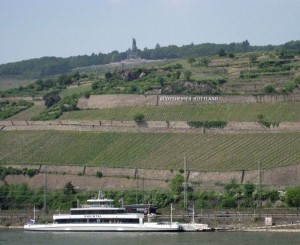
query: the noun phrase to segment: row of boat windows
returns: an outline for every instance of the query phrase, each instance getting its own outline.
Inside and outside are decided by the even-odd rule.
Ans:
[[[125,213],[125,211],[123,210],[72,210],[71,213],[73,215],[80,215],[97,214],[112,214]]]
[[[130,223],[133,224],[137,224],[139,223],[139,219],[57,219],[59,220],[55,220],[54,223],[61,224],[78,223],[89,223],[114,224],[126,223],[126,224]]]

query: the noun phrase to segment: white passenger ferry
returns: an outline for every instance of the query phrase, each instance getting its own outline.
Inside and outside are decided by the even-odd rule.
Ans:
[[[91,199],[87,200],[87,205],[82,205],[79,207],[70,209],[71,213],[69,214],[53,214],[53,223],[45,224],[38,224],[35,222],[35,218],[23,226],[25,231],[60,231],[69,232],[82,231],[91,232],[112,231],[110,232],[118,231],[131,232],[129,231],[160,232],[167,232],[180,231],[181,227],[178,223],[168,222],[144,222],[144,214],[140,213],[128,213],[124,207],[118,208],[113,206],[113,200],[104,198],[104,197],[100,191],[97,199]]]

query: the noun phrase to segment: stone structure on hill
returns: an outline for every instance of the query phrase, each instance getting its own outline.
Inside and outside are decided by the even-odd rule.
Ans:
[[[131,50],[130,47],[127,51],[127,59],[140,59],[139,54],[138,56],[138,51],[136,43],[136,39],[134,37],[132,40],[132,46]]]

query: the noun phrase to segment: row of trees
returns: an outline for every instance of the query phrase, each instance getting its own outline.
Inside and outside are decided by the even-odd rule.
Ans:
[[[81,67],[106,64],[123,60],[127,58],[127,52],[112,51],[111,53],[105,54],[101,53],[97,54],[93,53],[89,55],[73,56],[68,58],[46,57],[37,59],[33,59],[17,62],[0,65],[0,76],[21,76],[29,78],[33,78],[44,77],[57,74],[61,74],[69,72],[74,68]],[[161,47],[158,43],[154,49],[145,48],[142,50],[136,50],[139,56],[144,59],[170,59],[191,57],[195,57],[220,54],[218,55],[225,55],[226,53],[260,51],[264,50],[269,51],[276,49],[291,50],[289,51],[299,52],[300,46],[300,41],[295,41],[289,42],[283,45],[276,46],[272,45],[264,46],[251,46],[249,42],[246,40],[240,43],[221,44],[207,43],[195,45],[194,44],[186,45],[179,47],[175,45],[170,45],[166,47]]]
[[[258,188],[253,183],[239,184],[233,179],[230,183],[224,184],[224,192],[210,191],[194,191],[192,187],[188,186],[188,200],[195,203],[196,208],[214,209],[225,208],[249,208],[272,207],[272,204],[280,202],[282,207],[293,207],[298,208],[300,205],[300,186],[288,188],[287,190],[283,191],[274,190],[264,191]],[[105,191],[106,197],[114,199],[116,206],[121,206],[119,200],[123,199],[125,204],[144,203],[150,203],[160,208],[166,208],[170,203],[174,203],[183,208],[183,186],[184,180],[182,175],[178,174],[169,182],[169,191],[157,190],[138,191],[136,190],[114,191]],[[0,187],[0,209],[11,209],[26,208],[30,209],[34,205],[40,210],[44,204],[44,191],[42,187],[36,191],[31,189],[24,183],[19,185],[11,185],[5,184]],[[60,209],[68,209],[76,206],[78,202],[83,203],[90,198],[96,196],[96,191],[77,192],[71,182],[65,184],[62,190],[48,192],[47,203],[49,209],[55,210]]]

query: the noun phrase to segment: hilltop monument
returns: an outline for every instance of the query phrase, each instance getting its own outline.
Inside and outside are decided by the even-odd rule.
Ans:
[[[136,39],[134,37],[132,40],[132,46],[131,50],[130,47],[127,51],[127,59],[140,59],[139,54],[138,56],[138,51],[136,43]]]

